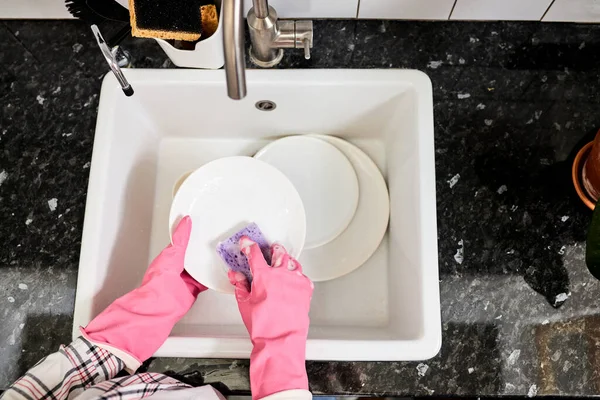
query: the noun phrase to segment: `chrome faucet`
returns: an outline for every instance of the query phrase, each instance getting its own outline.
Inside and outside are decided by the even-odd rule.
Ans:
[[[298,21],[290,20],[278,20],[276,11],[268,5],[268,0],[253,0],[253,6],[248,13],[247,18],[251,40],[250,59],[257,66],[267,68],[277,65],[282,60],[284,48],[303,48],[305,59],[310,59],[310,50],[313,45],[313,21],[305,20]],[[243,0],[223,0],[223,26],[225,67],[228,96],[235,100],[243,99],[246,95],[245,62],[245,46],[243,22]]]
[[[122,88],[125,95],[129,97],[133,95],[134,91],[124,75],[121,69],[131,63],[127,54],[122,53],[118,45],[110,48],[104,39],[97,25],[93,24],[91,28],[98,45],[100,48],[108,64]]]

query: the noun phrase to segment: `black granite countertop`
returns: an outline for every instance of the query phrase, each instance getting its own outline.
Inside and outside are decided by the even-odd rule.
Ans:
[[[317,21],[313,60],[305,61],[300,53],[288,52],[281,67],[320,68],[414,68],[428,72],[434,85],[438,224],[443,345],[438,357],[421,362],[308,362],[309,379],[314,393],[373,395],[600,395],[600,284],[587,272],[584,262],[584,239],[590,215],[576,197],[569,178],[571,152],[599,128],[598,100],[600,57],[600,26],[564,24],[361,21]],[[70,340],[79,251],[89,169],[101,79],[107,68],[87,26],[77,21],[36,22],[0,21],[0,243],[0,387],[4,387],[39,359]],[[195,383],[214,383],[229,393],[248,391],[248,362],[229,360],[155,359],[148,366],[153,371],[171,371]],[[133,53],[135,67],[173,67],[153,40],[129,40],[124,46]]]

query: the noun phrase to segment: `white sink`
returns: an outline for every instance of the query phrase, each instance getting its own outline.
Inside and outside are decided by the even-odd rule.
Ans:
[[[430,80],[422,72],[402,70],[247,70],[248,97],[241,101],[233,101],[226,96],[224,72],[191,70],[127,70],[126,74],[135,91],[134,97],[126,98],[113,76],[107,74],[102,87],[89,184],[75,307],[74,334],[115,299],[138,285],[149,263],[168,242],[168,217],[173,185],[181,175],[219,157],[235,155],[252,155],[269,141],[285,135],[316,133],[339,136],[355,144],[371,156],[386,177],[391,199],[391,217],[388,232],[376,253],[359,269],[341,278],[316,284],[311,310],[311,325],[307,347],[307,358],[313,360],[419,360],[433,357],[441,346],[441,328],[438,274],[432,88]],[[251,346],[233,296],[208,292],[200,295],[194,307],[175,328],[156,356],[249,358]],[[255,103],[261,100],[274,101],[278,108],[269,112],[257,110]]]

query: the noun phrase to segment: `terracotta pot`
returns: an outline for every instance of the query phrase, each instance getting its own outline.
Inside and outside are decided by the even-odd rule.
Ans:
[[[592,148],[584,165],[583,170],[583,184],[593,199],[597,200],[600,196],[600,130],[599,130],[593,142]]]
[[[580,149],[575,158],[572,167],[572,178],[575,189],[578,195],[585,205],[592,210],[595,208],[596,201],[587,190],[587,186],[590,186],[589,180],[587,180],[587,185],[584,182],[584,173],[587,179],[585,172],[585,167],[589,158],[594,142],[590,142]]]

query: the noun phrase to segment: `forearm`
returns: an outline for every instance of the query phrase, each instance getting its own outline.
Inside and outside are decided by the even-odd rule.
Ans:
[[[87,388],[95,384],[112,378],[124,368],[124,363],[110,352],[94,345],[84,338],[79,338],[67,346],[61,346],[58,352],[52,354],[43,359],[6,390],[1,400],[28,400],[45,398],[58,400],[74,398]]]
[[[301,265],[289,255],[283,246],[276,244],[272,246],[271,266],[267,263],[258,244],[243,236],[240,240],[240,248],[247,258],[254,278],[251,286],[244,275],[238,272],[230,271],[228,275],[230,281],[236,288],[236,298],[242,317],[250,335],[253,346],[250,362],[250,375],[252,400],[304,400],[311,399],[305,365],[305,355],[306,343],[310,321],[309,316],[310,302],[314,286],[310,280],[302,273]]]
[[[255,399],[269,397],[274,394],[285,391],[298,390],[308,391],[308,380],[305,365],[305,355],[306,335],[295,332],[289,332],[285,334],[281,333],[280,338],[272,338],[265,342],[262,338],[255,340],[251,357],[250,372],[253,394],[260,394],[252,396]]]

